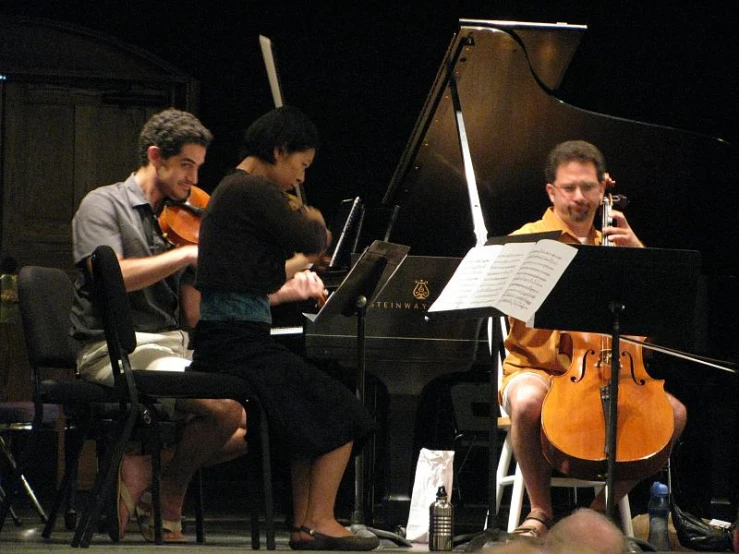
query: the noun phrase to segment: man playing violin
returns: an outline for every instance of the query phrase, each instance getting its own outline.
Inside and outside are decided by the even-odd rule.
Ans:
[[[543,454],[541,439],[541,415],[543,402],[552,382],[552,377],[566,372],[570,362],[565,352],[560,352],[560,335],[559,331],[527,328],[524,322],[510,318],[511,329],[505,343],[508,354],[503,364],[503,375],[499,395],[501,404],[512,420],[510,433],[513,450],[521,470],[531,505],[531,511],[513,533],[523,536],[543,536],[552,524],[553,509],[551,495],[551,466]],[[602,153],[592,144],[582,141],[568,141],[558,145],[549,153],[545,170],[547,194],[552,205],[538,221],[526,224],[513,234],[561,231],[561,242],[600,245],[605,234],[614,245],[622,247],[644,247],[642,243],[634,233],[622,212],[613,209],[611,225],[597,231],[594,226],[594,220],[610,180],[605,170],[605,162]],[[674,417],[673,445],[686,425],[687,413],[683,404],[668,394]],[[639,481],[617,481],[614,486],[614,498],[616,503],[636,485]],[[605,496],[601,493],[594,500],[591,508],[605,512]]]
[[[139,169],[124,181],[92,190],[82,201],[73,221],[73,259],[79,271],[71,318],[73,336],[82,342],[78,357],[78,371],[83,379],[107,385],[114,384],[101,321],[93,307],[90,256],[97,245],[108,244],[117,252],[130,302],[138,346],[131,356],[132,366],[139,369],[184,370],[190,363],[187,328],[193,327],[199,316],[199,295],[193,284],[199,246],[191,245],[173,248],[162,235],[155,216],[166,199],[181,201],[187,199],[191,189],[198,181],[198,173],[213,137],[197,118],[186,112],[168,109],[153,116],[143,127],[138,140]],[[183,540],[180,523],[183,499],[190,479],[199,467],[231,459],[245,452],[246,415],[242,406],[233,400],[185,399],[165,407],[170,415],[185,418],[182,438],[175,450],[163,453],[163,462],[167,464],[162,477],[161,499],[165,541]],[[115,542],[124,535],[127,522],[151,482],[150,458],[139,455],[125,455],[121,465],[116,497],[118,504],[108,514],[109,533]],[[153,526],[144,521],[141,527],[147,540],[153,538]],[[141,510],[151,511],[142,501]]]

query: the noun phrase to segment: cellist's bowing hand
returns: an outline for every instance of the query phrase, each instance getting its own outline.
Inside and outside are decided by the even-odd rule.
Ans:
[[[624,214],[620,211],[613,209],[611,213],[613,225],[605,227],[602,231],[611,241],[614,244],[618,246],[635,247],[644,247],[644,245],[635,234],[628,222]]]
[[[286,302],[305,300],[314,298],[320,301],[325,300],[326,293],[324,283],[316,273],[308,270],[297,272],[291,279],[290,279],[275,293],[269,295],[270,304],[274,305]]]

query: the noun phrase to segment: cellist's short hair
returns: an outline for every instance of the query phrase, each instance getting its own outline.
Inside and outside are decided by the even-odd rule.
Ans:
[[[197,144],[208,148],[213,139],[213,135],[195,116],[190,113],[173,108],[169,108],[154,115],[146,122],[139,136],[138,145],[138,153],[140,165],[144,166],[148,165],[148,147],[157,146],[160,150],[163,158],[167,159],[180,153],[185,144]]]
[[[547,183],[553,183],[556,178],[556,170],[561,165],[572,161],[576,161],[584,163],[591,162],[595,165],[598,181],[602,181],[606,172],[605,159],[602,153],[597,147],[590,143],[582,140],[572,140],[560,143],[554,147],[548,155],[545,167],[545,177]]]
[[[271,164],[275,164],[274,149],[288,154],[313,149],[318,150],[320,146],[318,131],[314,123],[298,108],[290,106],[284,106],[272,110],[254,121],[245,132],[243,138],[239,153],[241,159],[251,155]]]

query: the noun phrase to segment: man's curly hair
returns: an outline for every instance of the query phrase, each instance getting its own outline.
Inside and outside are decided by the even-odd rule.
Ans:
[[[213,140],[213,135],[195,116],[187,112],[172,108],[169,108],[152,116],[144,126],[139,136],[138,147],[138,152],[140,164],[145,167],[148,163],[147,149],[151,146],[157,146],[161,151],[163,159],[167,159],[180,153],[185,144],[197,144],[207,148]]]

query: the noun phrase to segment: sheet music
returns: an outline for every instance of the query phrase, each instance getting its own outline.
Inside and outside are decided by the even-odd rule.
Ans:
[[[503,245],[491,245],[472,248],[465,257],[441,294],[428,311],[433,312],[458,311],[492,308],[522,321],[530,321],[576,254],[577,249],[557,241],[545,239],[535,243],[510,243]]]

